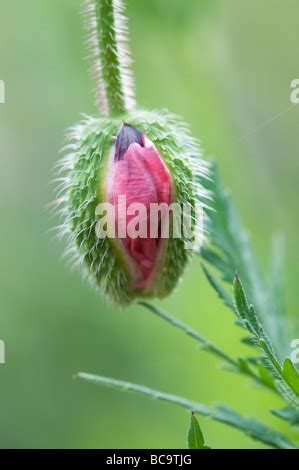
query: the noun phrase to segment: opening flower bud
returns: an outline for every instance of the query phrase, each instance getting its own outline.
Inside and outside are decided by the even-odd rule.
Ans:
[[[129,267],[131,276],[131,287],[149,290],[152,282],[154,281],[155,269],[162,254],[165,242],[161,237],[161,216],[158,222],[158,229],[156,234],[151,233],[156,220],[153,220],[151,208],[162,203],[171,204],[173,195],[173,185],[171,175],[169,171],[152,142],[136,128],[125,123],[118,134],[114,151],[110,160],[107,178],[107,200],[114,206],[117,237]]]
[[[201,207],[206,195],[200,180],[207,175],[207,167],[202,161],[197,144],[190,136],[185,126],[175,117],[164,111],[153,112],[135,111],[121,118],[88,118],[70,132],[72,153],[62,161],[62,167],[66,172],[63,216],[64,215],[63,231],[69,234],[70,251],[76,261],[85,266],[89,278],[113,301],[125,305],[139,297],[163,297],[172,292],[183,272],[191,253],[186,244],[187,235],[181,232],[185,215],[180,213],[177,220],[177,208],[189,209],[188,219],[194,227],[202,216],[195,209],[199,202]]]

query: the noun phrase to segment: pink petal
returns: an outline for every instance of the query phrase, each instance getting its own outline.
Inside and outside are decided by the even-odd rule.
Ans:
[[[146,207],[147,227],[147,238],[132,238],[127,235],[122,241],[123,246],[128,255],[131,262],[137,269],[138,274],[133,281],[133,288],[145,288],[149,285],[156,266],[158,261],[162,242],[161,238],[150,238],[149,221],[150,223],[150,203],[165,203],[170,204],[172,199],[172,182],[170,174],[153,143],[142,135],[141,143],[145,145],[143,146],[136,142],[131,143],[124,154],[121,158],[113,162],[109,177],[108,186],[109,201],[115,206],[116,219],[116,224],[121,223],[118,217],[118,196],[126,196],[126,212],[130,203],[142,203]],[[126,227],[135,215],[127,215],[127,213],[122,215],[122,220],[126,221]]]

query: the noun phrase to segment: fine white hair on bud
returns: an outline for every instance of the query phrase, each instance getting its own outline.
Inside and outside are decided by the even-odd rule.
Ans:
[[[136,239],[126,232],[132,221],[132,215],[123,219],[114,214],[113,219],[117,227],[125,231],[125,236],[99,236],[98,227],[101,215],[98,209],[100,204],[112,203],[116,208],[116,196],[125,196],[128,203],[140,203],[144,205],[147,223],[151,203],[176,203],[183,207],[194,208],[195,204],[200,203],[204,206],[208,196],[202,184],[209,173],[208,166],[202,159],[198,142],[191,137],[187,127],[180,119],[165,110],[151,111],[137,110],[120,117],[95,118],[86,116],[82,122],[71,129],[67,137],[66,156],[60,160],[59,168],[63,178],[57,192],[60,213],[62,217],[61,233],[68,239],[68,253],[74,263],[82,268],[89,279],[112,301],[121,305],[127,305],[136,298],[164,297],[170,294],[178,283],[192,253],[186,246],[184,235],[177,237],[173,231],[169,230],[168,237],[162,239],[160,225],[156,236],[153,240],[148,232]],[[191,219],[196,223],[196,213]],[[173,226],[173,218],[169,225]]]
[[[209,196],[202,183],[209,173],[207,164],[203,160],[198,142],[191,137],[187,126],[176,116],[165,110],[148,111],[136,108],[127,39],[127,23],[123,13],[122,0],[87,0],[85,9],[89,34],[88,44],[97,80],[97,102],[102,113],[101,117],[86,117],[69,131],[65,148],[66,156],[60,161],[56,205],[62,220],[60,230],[61,236],[65,236],[68,244],[67,253],[73,263],[80,266],[90,280],[110,299],[119,305],[126,305],[137,298],[164,297],[171,293],[178,283],[194,249],[200,244],[203,218],[202,211]]]
[[[92,65],[92,74],[95,78],[97,86],[96,91],[96,100],[99,107],[105,115],[114,110],[115,100],[118,107],[121,102],[125,110],[132,110],[136,104],[135,99],[133,75],[131,69],[132,61],[130,51],[128,45],[128,22],[127,18],[124,14],[124,8],[122,0],[105,1],[85,0],[85,9],[86,27],[88,36],[87,43],[88,48]],[[111,99],[110,94],[113,94],[113,104]],[[116,69],[118,69],[118,74],[114,74]]]

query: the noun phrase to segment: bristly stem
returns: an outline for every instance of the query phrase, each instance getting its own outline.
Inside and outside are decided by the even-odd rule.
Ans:
[[[192,401],[180,396],[166,393],[144,386],[107,377],[81,372],[73,377],[79,379],[99,385],[104,385],[124,391],[134,392],[163,401],[175,404],[203,416],[209,417],[214,420],[236,428],[253,438],[275,448],[288,449],[295,449],[296,445],[291,442],[277,431],[269,428],[262,423],[252,419],[244,418],[236,412],[222,405],[215,409],[210,408],[200,403]]]
[[[153,305],[147,302],[139,301],[138,304],[144,307],[159,317],[165,320],[173,326],[179,329],[189,336],[196,340],[200,344],[204,350],[209,352],[213,354],[217,357],[221,359],[228,365],[230,370],[241,373],[246,376],[255,381],[259,385],[271,389],[271,391],[276,391],[272,387],[263,382],[257,374],[248,367],[245,368],[240,361],[235,359],[219,348],[214,344],[188,325],[182,322],[168,313],[157,308]]]
[[[90,0],[89,4],[91,16],[90,24],[92,31],[91,42],[93,46],[94,57],[96,61],[95,67],[95,71],[97,75],[97,87],[98,103],[101,109],[104,113],[113,115],[122,114],[134,106],[134,98],[132,88],[132,76],[129,67],[131,62],[129,52],[127,46],[127,33],[126,18],[122,15],[123,8],[121,0]]]
[[[186,334],[194,339],[206,350],[212,353],[223,360],[235,369],[239,368],[238,362],[216,346],[212,342],[208,340],[195,330],[182,322],[168,313],[157,308],[153,305],[147,302],[143,301],[138,301],[138,304],[144,307],[156,315],[165,320],[173,326],[181,330]]]

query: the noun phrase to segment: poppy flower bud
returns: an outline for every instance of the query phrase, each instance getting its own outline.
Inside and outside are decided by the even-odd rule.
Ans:
[[[80,264],[84,265],[89,278],[114,302],[124,305],[139,297],[165,297],[175,288],[192,253],[186,247],[186,234],[180,233],[182,218],[175,222],[174,207],[190,209],[189,219],[195,226],[201,216],[194,210],[197,203],[203,204],[206,194],[201,184],[201,178],[206,176],[208,171],[202,160],[197,144],[190,136],[185,126],[174,116],[165,111],[152,112],[142,111],[132,111],[126,115],[119,117],[91,118],[87,117],[82,124],[73,128],[70,134],[72,152],[60,163],[66,172],[62,230],[69,234],[70,252]]]
[[[158,232],[156,237],[151,236],[151,205],[156,204],[171,204],[173,195],[173,185],[171,176],[169,171],[152,142],[136,128],[125,123],[117,136],[115,151],[109,164],[107,187],[107,199],[115,208],[115,217],[118,239],[129,266],[132,280],[132,287],[148,290],[154,278],[155,269],[158,264],[159,259],[163,254],[164,241],[161,237],[161,231]],[[129,209],[136,203],[141,207],[142,213],[137,224],[142,225],[143,233],[139,236],[134,233],[130,234],[128,230],[135,214]],[[124,207],[120,208],[120,202],[124,200]],[[124,238],[119,238],[120,233],[124,233]]]

